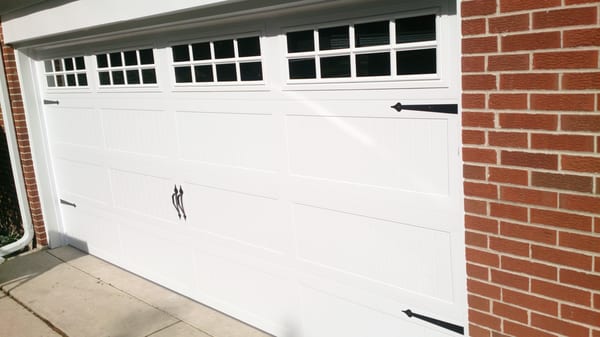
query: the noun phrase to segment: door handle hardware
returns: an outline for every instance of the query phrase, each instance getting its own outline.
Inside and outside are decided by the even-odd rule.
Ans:
[[[457,333],[463,335],[464,335],[464,327],[440,320],[413,312],[409,309],[402,311],[410,318],[416,318],[438,326]]]
[[[403,110],[422,111],[427,112],[431,112],[453,114],[458,114],[458,104],[435,104],[413,105],[404,105],[399,102],[394,105],[390,107],[394,109],[399,112]]]
[[[63,199],[60,199],[60,203],[65,205],[74,207],[75,208],[77,207],[75,203],[70,202]]]
[[[182,188],[181,185],[180,185],[178,190],[177,185],[174,185],[174,191],[172,195],[171,196],[171,200],[173,205],[177,212],[179,219],[184,218],[182,219],[187,220],[187,218],[183,204],[183,193],[184,193]]]
[[[44,99],[43,102],[45,105],[49,105],[54,104],[59,105],[59,101],[57,100],[50,100]]]

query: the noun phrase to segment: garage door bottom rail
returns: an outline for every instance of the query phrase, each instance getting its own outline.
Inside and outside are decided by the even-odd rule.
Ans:
[[[402,311],[410,318],[416,318],[427,322],[455,332],[459,334],[464,335],[464,327],[447,322],[416,313],[413,312],[409,309]]]

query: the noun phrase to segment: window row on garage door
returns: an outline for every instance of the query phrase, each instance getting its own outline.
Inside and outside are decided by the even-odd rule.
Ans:
[[[326,80],[349,81],[384,81],[420,78],[435,78],[438,71],[438,43],[436,33],[437,16],[433,14],[405,17],[394,16],[363,21],[340,23],[291,29],[282,34],[285,39],[285,46],[279,55],[287,61],[287,81],[321,81]],[[264,48],[261,44],[262,36],[259,32],[194,41],[176,41],[169,47],[171,80],[178,86],[212,86],[232,84],[251,85],[264,84]],[[88,88],[92,81],[100,87],[155,87],[160,79],[156,70],[158,64],[154,48],[149,48],[118,50],[98,53],[92,56],[80,56],[48,59],[44,61],[43,70],[46,85],[48,89]]]

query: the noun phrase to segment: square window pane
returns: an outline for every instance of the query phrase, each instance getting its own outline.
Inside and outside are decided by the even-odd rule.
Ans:
[[[248,38],[242,38],[237,40],[238,46],[238,53],[239,57],[261,56],[259,37],[250,37]]]
[[[191,67],[187,66],[185,67],[176,67],[175,70],[175,77],[176,83],[191,83],[192,81],[192,76]]]
[[[146,64],[152,64],[154,63],[153,50],[151,49],[142,49],[144,50],[139,50],[139,53],[141,64],[145,65]]]
[[[172,49],[173,58],[174,62],[179,62],[188,61],[190,60],[189,49],[188,45],[180,45],[176,46],[173,46]]]
[[[50,60],[46,60],[45,62],[44,60],[44,65],[45,71],[49,73],[49,72],[53,72],[52,61]]]
[[[155,84],[157,83],[155,70],[153,69],[142,69],[142,79],[144,84]]]
[[[84,57],[77,57],[75,58],[76,68],[78,70],[84,70],[85,68],[85,62]]]
[[[349,26],[342,26],[340,27],[336,27],[321,29],[319,29],[319,50],[327,50],[349,48]]]
[[[108,62],[107,55],[105,54],[99,54],[101,55],[96,55],[97,63],[99,68],[104,68],[108,67]]]
[[[316,72],[315,59],[293,59],[289,60],[289,73],[290,79],[311,79],[316,78]]]
[[[320,66],[321,72],[321,77],[324,78],[350,77],[350,56],[336,56],[334,57],[325,57],[321,58]]]
[[[262,67],[261,62],[253,62],[251,63],[240,63],[240,76],[242,81],[262,81]]]
[[[380,45],[386,45],[390,43],[389,30],[390,21],[380,21],[371,23],[359,24],[355,25],[355,41],[356,47],[362,47]]]
[[[55,59],[53,63],[54,63],[54,70],[57,71],[63,71],[62,63],[60,59]]]
[[[67,85],[70,86],[75,86],[77,85],[76,80],[75,74],[67,74],[66,79],[67,77]]]
[[[117,52],[115,53],[111,53],[110,56],[110,63],[111,67],[115,67],[122,66],[121,52]]]
[[[224,40],[220,41],[216,41],[214,42],[214,46],[215,58],[219,59],[226,58],[232,58],[235,56],[234,53],[234,49],[233,40]]]
[[[314,34],[312,30],[306,30],[308,31],[303,31],[287,33],[287,47],[289,53],[301,52],[314,51]]]
[[[126,71],[127,83],[128,84],[140,84],[140,77],[139,72],[136,68],[136,70],[130,70]]]
[[[210,43],[208,42],[204,42],[206,43],[201,43],[193,44],[192,47],[193,56],[194,60],[207,60],[211,59]]]
[[[396,53],[397,65],[397,74],[400,75],[425,74],[431,74],[436,73],[437,69],[436,64],[436,49],[427,49],[423,50],[401,51]]]
[[[213,82],[214,80],[212,66],[210,65],[204,65],[202,66],[195,66],[194,68],[196,80],[196,82]]]
[[[425,16],[399,19],[396,20],[396,43],[406,43],[422,41],[429,41],[436,40],[435,21],[435,15],[429,15]]]
[[[87,86],[88,84],[87,79],[87,75],[83,73],[79,74],[77,74],[78,85],[81,86]]]
[[[56,75],[56,82],[58,87],[63,87],[65,86],[65,82],[64,77],[63,75]]]
[[[125,84],[125,79],[123,71],[112,71],[112,81],[113,85],[121,85]]]
[[[390,65],[390,52],[384,53],[368,54],[356,55],[357,76],[386,76],[391,74]]]
[[[217,79],[219,82],[224,81],[236,81],[237,79],[236,69],[235,64],[218,64],[216,67],[217,75]]]
[[[46,77],[47,79],[47,86],[50,87],[54,87],[56,86],[54,76],[52,75]]]
[[[74,70],[74,66],[73,59],[71,58],[65,58],[64,60],[65,70]]]
[[[99,75],[100,84],[103,85],[110,85],[110,77],[108,72],[100,72]]]
[[[137,59],[137,55],[136,51],[127,51],[125,52],[124,53],[125,65],[130,66],[137,65],[138,63]]]

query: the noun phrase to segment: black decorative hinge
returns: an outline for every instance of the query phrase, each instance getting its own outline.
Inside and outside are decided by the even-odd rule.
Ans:
[[[458,104],[446,104],[412,105],[404,105],[399,102],[390,107],[399,112],[403,110],[421,111],[438,113],[457,114],[458,112]]]
[[[180,184],[179,188],[177,188],[177,185],[174,186],[174,191],[171,197],[173,205],[177,212],[178,216],[181,220],[182,216],[184,220],[187,220],[187,218],[183,204],[183,193],[184,193],[182,188]]]
[[[50,100],[44,99],[43,102],[45,105],[49,105],[54,104],[59,105],[59,101],[57,100]]]
[[[60,203],[62,204],[76,208],[77,207],[75,203],[70,202],[63,199],[60,199]]]
[[[409,318],[413,317],[427,322],[455,332],[459,334],[464,335],[464,327],[447,322],[416,313],[413,312],[409,309],[403,311]]]

